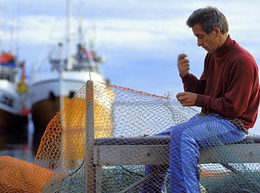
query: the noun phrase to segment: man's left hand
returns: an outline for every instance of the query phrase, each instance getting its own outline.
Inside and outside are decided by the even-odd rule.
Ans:
[[[180,92],[182,93],[178,93],[176,96],[177,100],[184,106],[194,106],[197,98],[197,94],[189,92]]]

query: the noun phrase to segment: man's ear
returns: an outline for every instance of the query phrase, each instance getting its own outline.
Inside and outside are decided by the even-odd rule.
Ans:
[[[221,34],[221,32],[219,28],[220,27],[214,27],[214,30],[213,30],[215,33],[218,38]]]

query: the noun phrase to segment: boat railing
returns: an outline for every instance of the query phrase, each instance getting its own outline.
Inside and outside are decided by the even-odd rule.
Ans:
[[[85,59],[73,58],[72,63],[72,71],[84,71],[95,72],[100,74],[101,73],[100,70],[99,63],[91,59]],[[60,71],[62,68],[65,71],[70,70],[65,68],[65,63],[66,65],[67,61],[65,58],[63,61],[60,59],[50,58],[51,68],[52,71]],[[63,65],[64,63],[64,66],[60,66]]]

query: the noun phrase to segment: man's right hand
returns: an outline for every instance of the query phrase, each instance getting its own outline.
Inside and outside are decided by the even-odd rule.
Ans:
[[[185,54],[180,54],[178,57],[178,68],[180,76],[183,77],[189,74],[189,68],[190,70],[189,61],[186,57],[188,56]]]

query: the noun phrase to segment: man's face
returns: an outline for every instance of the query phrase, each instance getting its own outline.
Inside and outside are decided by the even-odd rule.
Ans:
[[[198,46],[202,46],[208,53],[214,53],[217,49],[219,46],[218,42],[219,38],[217,37],[219,37],[218,33],[214,30],[209,34],[208,34],[202,30],[202,28],[200,24],[196,24],[193,28],[192,26],[192,30],[194,34],[197,38],[197,42]]]

